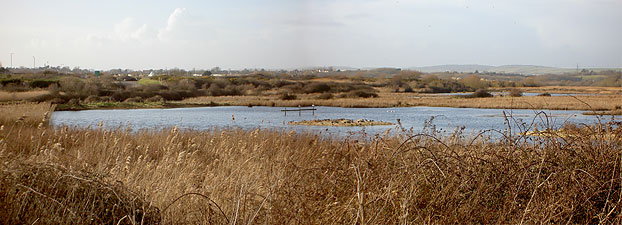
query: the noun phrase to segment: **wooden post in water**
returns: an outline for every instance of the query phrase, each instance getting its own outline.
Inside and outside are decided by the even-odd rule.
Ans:
[[[301,111],[302,113],[301,107],[302,106],[298,105],[299,113],[299,118],[301,115]]]
[[[284,115],[286,118],[287,110],[287,109],[285,107],[283,111],[284,111]]]

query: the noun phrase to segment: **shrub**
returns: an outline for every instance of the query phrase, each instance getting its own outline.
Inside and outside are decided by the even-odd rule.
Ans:
[[[511,89],[509,93],[509,96],[514,97],[519,97],[523,96],[523,93],[518,89]]]
[[[159,95],[155,95],[155,96],[150,97],[144,100],[147,102],[163,102],[165,101],[163,97]]]
[[[475,98],[479,98],[492,97],[494,96],[485,90],[483,89],[479,89],[470,95],[464,96],[466,97]]]
[[[85,99],[84,100],[85,103],[95,103],[100,101],[100,98],[97,96],[92,95],[90,96],[89,96]]]
[[[130,97],[132,98],[128,98],[123,101],[124,102],[143,102],[143,98],[141,97]]]
[[[297,98],[297,96],[292,94],[291,95],[288,93],[283,93],[279,98],[279,99],[284,100],[296,100]]]
[[[53,84],[57,84],[60,82],[53,80],[34,80],[30,82],[29,81],[29,86],[33,88],[47,88],[51,85]]]
[[[327,92],[331,90],[331,88],[328,84],[324,83],[312,83],[304,87],[304,93],[320,93]]]
[[[78,105],[80,104],[80,100],[76,98],[74,98],[70,99],[67,103],[67,104],[74,105]]]
[[[538,94],[538,96],[546,96],[550,97],[552,95],[550,93],[546,92],[544,93]]]
[[[352,98],[367,98],[374,97],[374,98],[378,96],[375,92],[367,90],[355,90],[347,93],[345,96]]]
[[[411,93],[415,91],[409,86],[407,86],[404,90],[404,92],[409,93]]]
[[[317,98],[317,99],[321,99],[325,100],[328,99],[332,99],[334,97],[333,94],[329,93],[324,93],[320,94]]]

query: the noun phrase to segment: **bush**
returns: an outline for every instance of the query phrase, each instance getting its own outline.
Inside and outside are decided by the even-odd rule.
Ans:
[[[550,93],[546,92],[544,93],[538,94],[538,96],[544,96],[549,97],[552,95]]]
[[[465,96],[465,97],[474,98],[479,98],[492,97],[494,96],[485,90],[483,89],[479,89],[470,95]]]
[[[78,105],[80,104],[80,100],[76,98],[74,98],[70,99],[67,103],[67,104],[72,105]]]
[[[411,93],[415,91],[409,86],[407,86],[404,90],[404,92],[409,93]]]
[[[51,85],[54,84],[58,85],[59,82],[54,80],[34,80],[30,82],[29,81],[29,86],[33,88],[47,88]]]
[[[304,93],[320,93],[327,92],[331,90],[331,88],[328,84],[324,83],[311,83],[304,88]]]
[[[351,91],[346,94],[347,97],[356,98],[367,98],[374,97],[374,98],[378,96],[375,92],[367,90],[353,90],[355,91]]]
[[[333,94],[329,93],[324,93],[320,94],[317,98],[317,99],[321,99],[325,100],[328,99],[332,99],[334,97]]]
[[[141,97],[130,97],[132,98],[128,98],[123,101],[124,102],[128,103],[128,102],[132,103],[133,102],[143,102],[143,98]]]
[[[154,95],[156,96],[153,96],[144,100],[147,102],[163,102],[165,101],[163,97],[159,95]]]
[[[297,98],[297,96],[292,94],[291,96],[289,93],[283,93],[279,98],[279,99],[284,100],[296,100]]]
[[[519,97],[523,96],[523,93],[518,89],[511,89],[509,93],[509,96],[514,97]]]
[[[93,103],[100,102],[100,98],[97,96],[92,95],[90,96],[89,96],[85,99],[84,100],[85,103]]]

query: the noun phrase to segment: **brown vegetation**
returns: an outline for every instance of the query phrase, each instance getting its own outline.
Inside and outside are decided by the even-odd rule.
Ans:
[[[159,221],[165,224],[308,224],[505,223],[622,223],[622,124],[614,121],[574,130],[590,135],[573,135],[569,137],[531,137],[516,135],[510,131],[501,132],[504,139],[490,140],[484,136],[466,137],[458,131],[452,135],[441,135],[430,126],[420,133],[401,132],[370,137],[337,139],[316,134],[266,130],[245,131],[236,129],[197,131],[170,129],[131,132],[122,128],[113,130],[95,129],[50,128],[22,123],[4,123],[0,131],[0,223],[101,223],[155,223]],[[45,110],[42,106],[38,120],[43,120]],[[0,114],[12,118],[20,116],[20,111],[16,115]]]
[[[574,110],[599,111],[612,110],[616,107],[622,106],[622,95],[567,96],[541,96],[503,97],[499,96],[487,98],[464,98],[452,96],[435,96],[411,93],[386,93],[380,92],[376,98],[331,98],[325,99],[316,94],[305,94],[297,95],[298,99],[285,101],[281,100],[277,97],[273,96],[237,96],[203,97],[190,98],[182,101],[182,103],[217,105],[236,105],[273,106],[282,107],[311,106],[358,107],[362,108],[373,107],[400,107],[421,106],[444,107],[475,108],[529,109]]]
[[[292,121],[287,124],[291,125],[295,125],[318,126],[349,126],[347,127],[356,126],[366,126],[389,125],[394,125],[393,123],[378,121],[369,120],[363,119],[354,120],[348,119],[325,119],[321,120],[314,120],[296,121]]]

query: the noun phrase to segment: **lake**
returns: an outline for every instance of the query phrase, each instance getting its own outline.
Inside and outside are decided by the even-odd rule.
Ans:
[[[547,121],[556,128],[567,122],[591,124],[597,121],[597,117],[582,115],[582,111],[543,110],[548,117],[536,116],[539,111],[531,110],[515,110],[435,107],[370,108],[316,107],[317,111],[303,111],[299,117],[299,112],[289,112],[285,116],[280,107],[260,107],[226,106],[219,107],[178,108],[166,109],[129,109],[107,110],[65,111],[54,112],[51,118],[52,126],[97,127],[100,121],[106,129],[130,126],[133,130],[146,129],[158,129],[176,126],[182,129],[204,130],[214,128],[226,128],[230,127],[248,129],[264,128],[273,129],[291,129],[299,132],[314,131],[325,134],[342,136],[364,131],[369,134],[375,134],[382,133],[389,129],[396,130],[396,125],[360,127],[330,127],[287,125],[291,121],[296,121],[318,119],[364,119],[397,123],[398,119],[404,128],[421,131],[427,122],[432,118],[436,129],[448,131],[452,131],[458,127],[464,126],[467,133],[491,129],[504,130],[507,126],[504,122],[503,112],[513,115],[514,120],[531,124],[534,120],[540,124],[540,130]],[[611,116],[600,118],[608,121]],[[616,120],[622,118],[618,116]]]

